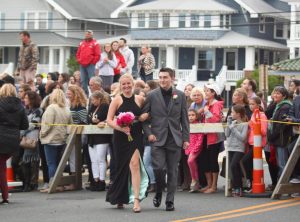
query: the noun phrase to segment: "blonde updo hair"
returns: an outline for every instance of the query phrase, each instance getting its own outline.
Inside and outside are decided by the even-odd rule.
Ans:
[[[50,95],[50,104],[56,104],[60,107],[66,107],[66,101],[64,93],[61,89],[54,89],[52,93]]]
[[[4,84],[0,89],[0,98],[7,97],[16,97],[17,95],[16,89],[12,84],[8,83]]]
[[[119,78],[120,92],[122,92],[121,87],[121,82],[123,79],[127,79],[131,80],[133,88],[134,86],[134,80],[131,74],[125,73],[123,76],[122,74],[120,78]]]

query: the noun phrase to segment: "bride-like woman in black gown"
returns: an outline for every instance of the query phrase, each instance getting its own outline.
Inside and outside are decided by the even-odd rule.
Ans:
[[[110,105],[107,118],[107,124],[114,129],[113,138],[113,146],[115,158],[116,170],[116,174],[112,183],[107,193],[106,201],[107,201],[114,205],[117,204],[117,208],[123,208],[123,204],[134,203],[133,210],[136,213],[141,211],[140,202],[146,195],[149,180],[142,161],[141,160],[140,153],[142,153],[143,143],[142,122],[148,118],[148,114],[142,114],[142,108],[144,101],[143,97],[133,94],[133,88],[134,84],[132,76],[128,74],[124,74],[119,78],[121,94],[113,99]],[[131,112],[137,117],[131,127],[121,127],[116,124],[115,117],[119,115],[120,112]],[[132,135],[133,141],[128,141],[128,135]]]

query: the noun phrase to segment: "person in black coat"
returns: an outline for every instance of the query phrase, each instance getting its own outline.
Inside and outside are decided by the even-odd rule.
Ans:
[[[16,97],[17,93],[15,87],[11,84],[4,84],[0,90],[0,187],[2,194],[3,204],[8,204],[8,191],[6,175],[6,160],[10,158],[14,153],[18,151],[19,147],[20,139],[20,130],[26,130],[29,126],[28,120],[23,106],[20,99]]]
[[[291,142],[292,136],[292,129],[291,125],[280,123],[287,121],[288,114],[290,109],[292,105],[290,101],[287,99],[289,94],[286,88],[282,86],[278,86],[274,88],[272,95],[273,95],[273,99],[276,104],[276,106],[271,119],[273,122],[269,125],[267,138],[269,143],[275,147],[276,153],[277,164],[279,168],[278,176],[279,178],[287,162],[289,155],[288,150],[288,146]]]

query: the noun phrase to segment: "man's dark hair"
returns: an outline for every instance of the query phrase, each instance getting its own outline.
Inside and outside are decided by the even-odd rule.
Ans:
[[[13,85],[15,85],[15,80],[12,76],[8,75],[7,75],[3,77],[2,80],[4,83],[9,83]]]
[[[27,31],[22,31],[18,34],[21,35],[22,34],[24,36],[28,36],[26,37],[30,38],[30,33]]]
[[[37,78],[38,77],[42,78],[43,80],[43,78],[42,74],[37,74],[35,77]]]
[[[168,72],[171,78],[175,78],[175,70],[174,70],[170,68],[166,68],[168,67],[164,68],[161,68],[159,72],[159,73],[162,72]]]
[[[120,38],[120,40],[123,40],[126,45],[127,41],[125,38],[124,38]]]
[[[247,80],[248,80],[250,85],[251,85],[253,92],[255,92],[257,88],[257,85],[255,80],[250,78],[247,78]]]

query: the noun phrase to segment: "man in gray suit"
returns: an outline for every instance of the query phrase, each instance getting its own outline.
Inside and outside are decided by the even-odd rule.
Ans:
[[[175,72],[169,68],[161,68],[159,74],[159,81],[160,87],[150,92],[146,99],[143,111],[150,114],[149,120],[144,122],[143,127],[146,135],[152,147],[151,155],[153,168],[156,180],[156,194],[153,200],[154,207],[159,207],[161,203],[162,193],[165,183],[165,168],[167,173],[167,186],[166,209],[168,211],[174,211],[174,196],[177,186],[178,165],[180,158],[182,148],[187,148],[189,144],[189,126],[186,101],[184,93],[172,87],[175,76]]]

